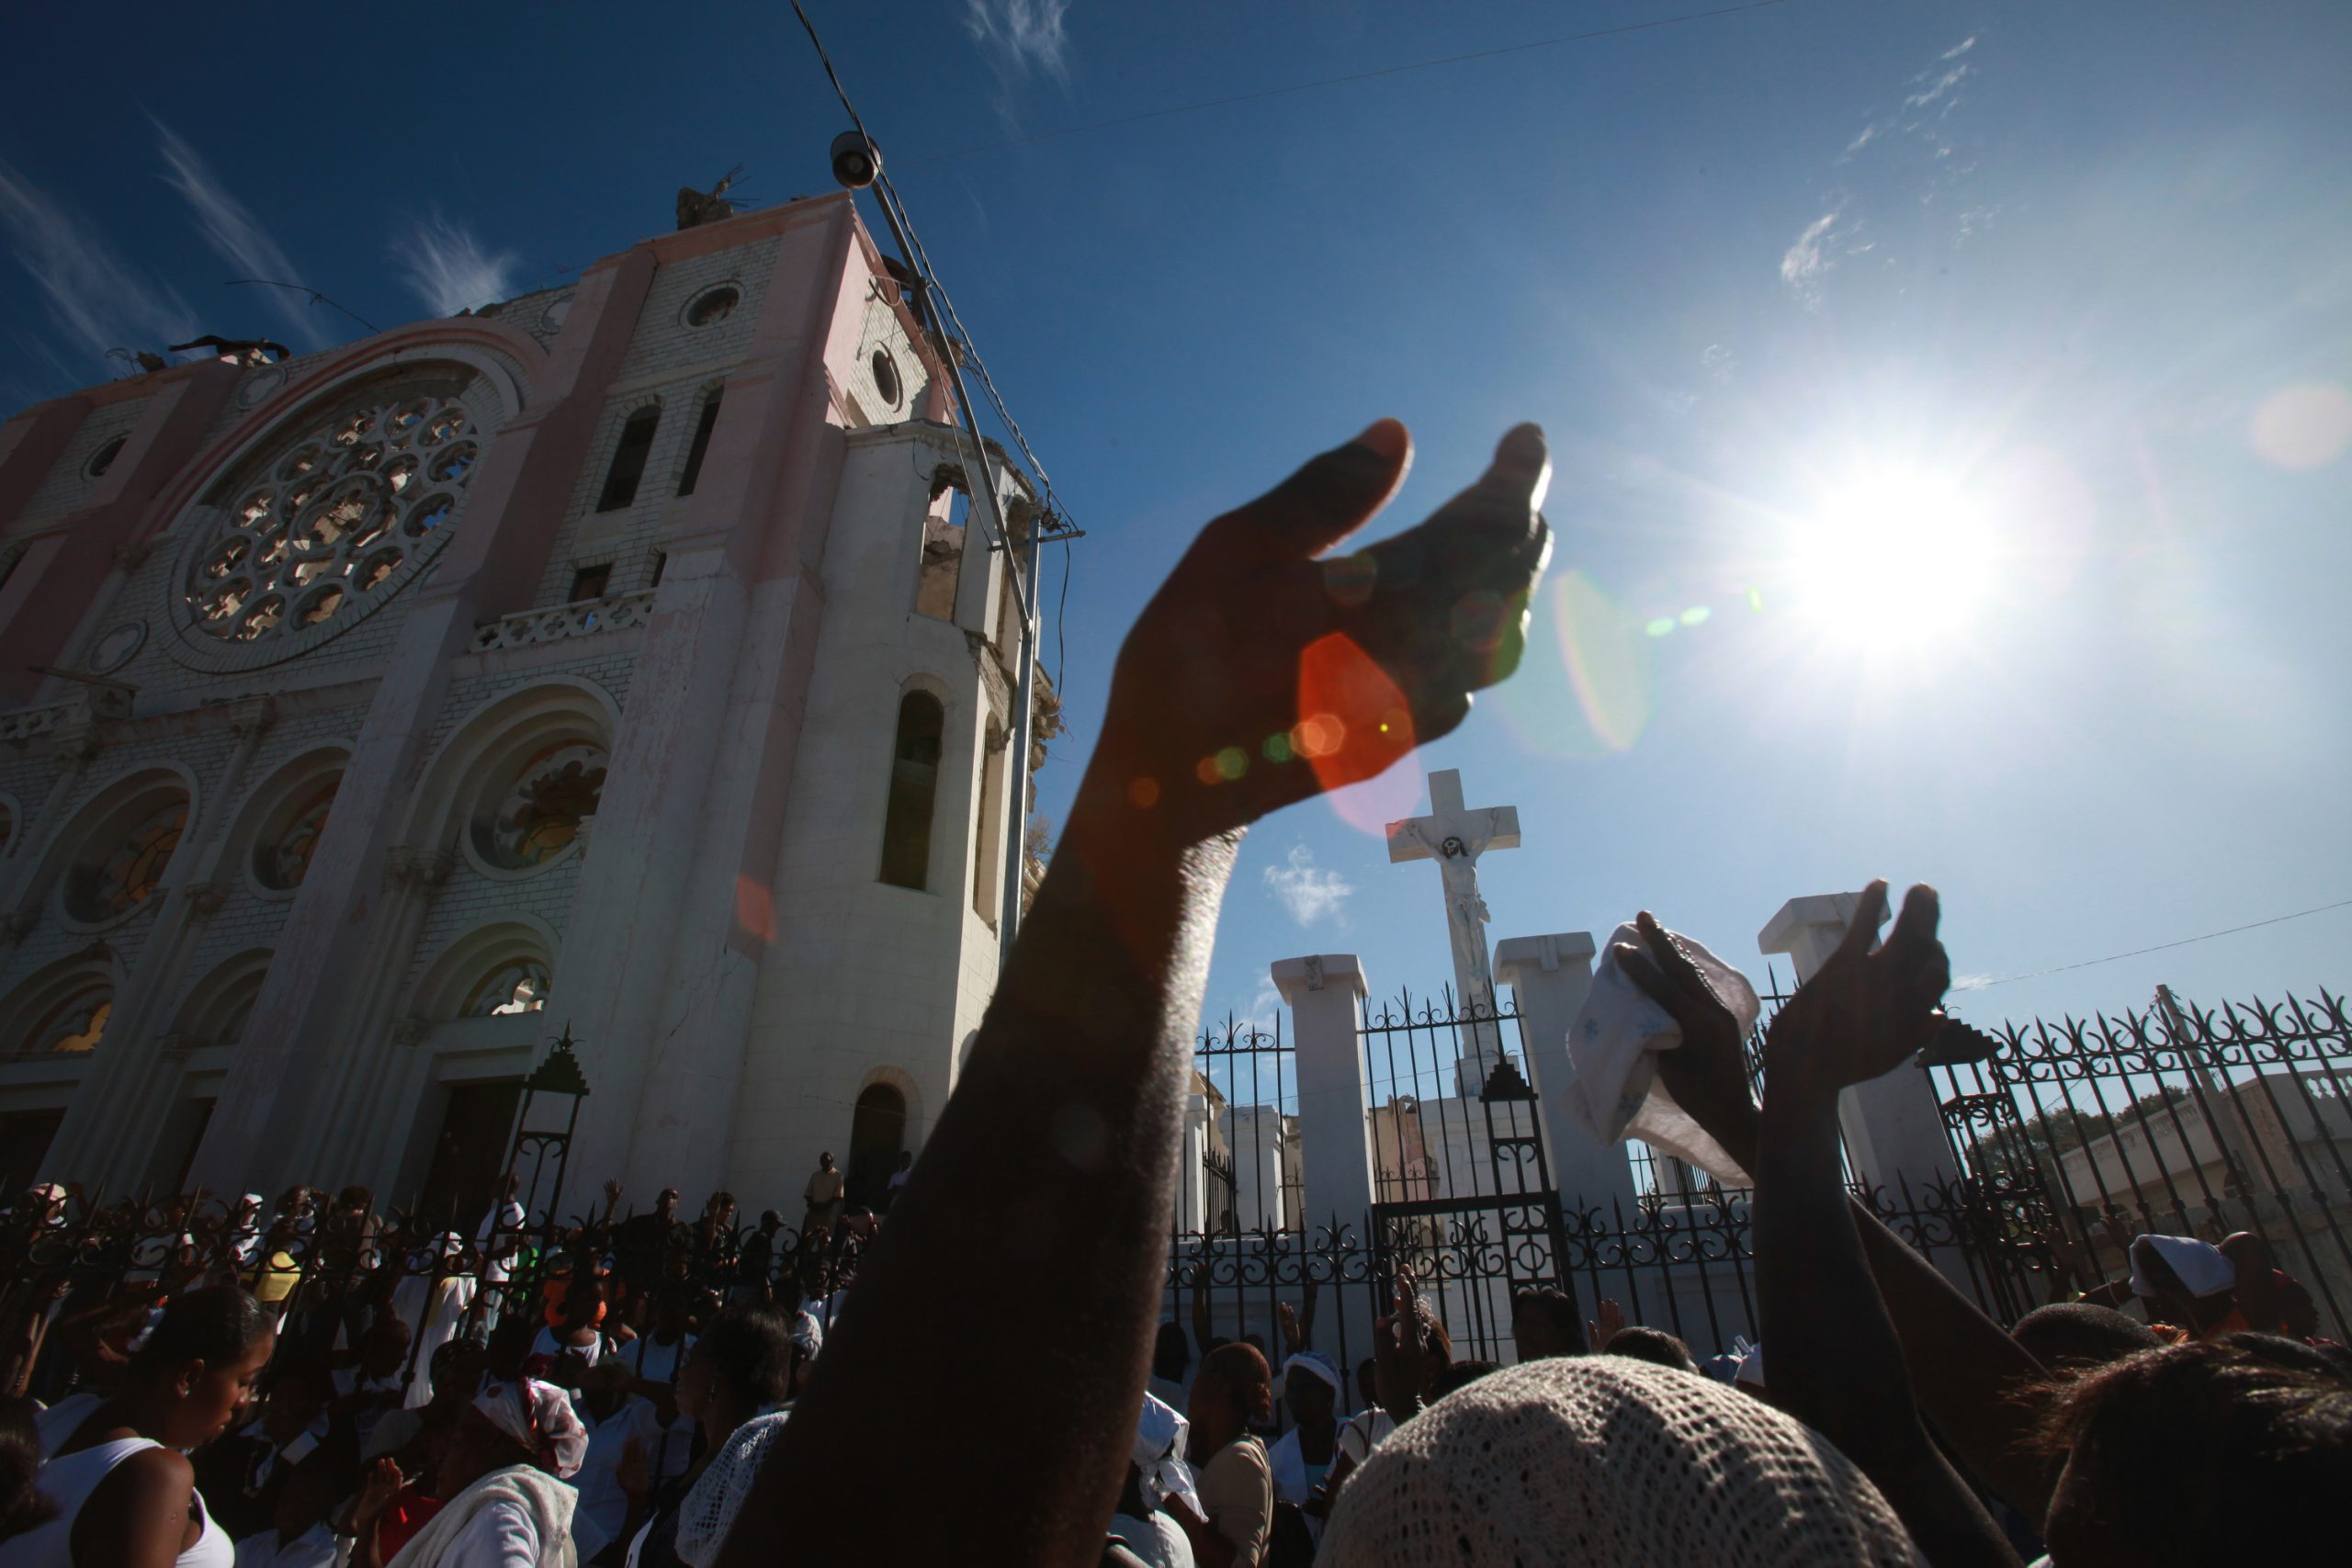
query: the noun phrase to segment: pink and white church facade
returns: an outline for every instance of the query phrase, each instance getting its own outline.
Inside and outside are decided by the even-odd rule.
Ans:
[[[368,1183],[386,1201],[471,1205],[504,1162],[520,1083],[568,1023],[589,1086],[571,1168],[574,1196],[616,1175],[641,1205],[664,1185],[783,1205],[827,1148],[868,1184],[936,1117],[995,979],[1003,879],[1019,618],[1003,549],[990,550],[971,487],[992,484],[1018,533],[1035,504],[1023,477],[956,432],[940,363],[845,195],[828,195],[660,236],[596,263],[571,284],[274,365],[187,364],[33,406],[0,428],[0,1174],[80,1180],[93,1188]]]

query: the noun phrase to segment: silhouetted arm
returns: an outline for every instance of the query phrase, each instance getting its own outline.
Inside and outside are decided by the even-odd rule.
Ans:
[[[1314,558],[1376,513],[1401,479],[1409,452],[1402,427],[1387,421],[1313,462],[1265,498],[1209,525],[1145,612],[1119,658],[1102,736],[967,1063],[719,1560],[724,1568],[781,1562],[926,1565],[969,1557],[973,1518],[990,1520],[989,1556],[1027,1564],[1093,1565],[1125,1476],[1161,1297],[1188,1069],[1219,903],[1245,826],[1280,807],[1376,773],[1465,716],[1471,690],[1505,675],[1520,656],[1527,601],[1549,544],[1536,515],[1549,461],[1532,426],[1511,433],[1485,479],[1419,527],[1338,564]],[[944,1390],[968,1384],[976,1359],[1012,1363],[1036,1396],[992,1400],[981,1442],[965,1422],[923,1419]],[[1012,1277],[1051,1327],[977,1314],[977,1283]]]
[[[2016,1564],[2017,1558],[1975,1498],[1928,1438],[1915,1404],[1903,1350],[1872,1276],[1844,1188],[1838,1134],[1838,1093],[1907,1061],[1940,1020],[1935,1009],[1949,981],[1949,965],[1934,935],[1937,911],[1933,890],[1915,887],[1887,943],[1874,953],[1869,947],[1884,908],[1885,885],[1875,881],[1865,892],[1846,942],[1775,1018],[1769,1032],[1754,1210],[1758,1307],[1767,1355],[1766,1382],[1775,1403],[1831,1439],[1873,1480],[1932,1564]]]
[[[2047,1375],[2040,1362],[1859,1201],[1848,1196],[1847,1208],[1901,1349],[1917,1404],[1980,1482],[2030,1520],[2039,1520],[2046,1509],[2051,1477],[2019,1445],[2032,1421],[2033,1410],[2010,1395]],[[1617,957],[1630,976],[1675,1017],[1683,1032],[1683,1046],[1659,1055],[1659,1075],[1672,1095],[1744,1168],[1756,1173],[1762,1117],[1749,1096],[1742,1041],[1733,1017],[1657,922],[1645,912],[1640,918],[1645,947],[1620,946]]]

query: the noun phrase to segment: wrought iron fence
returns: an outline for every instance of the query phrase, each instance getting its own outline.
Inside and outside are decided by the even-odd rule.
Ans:
[[[2322,988],[2315,1003],[2296,998],[2202,1008],[2160,987],[2147,1010],[1997,1027],[1996,1053],[1983,1062],[1930,1069],[1959,1170],[2009,1204],[1996,1233],[2010,1246],[2023,1228],[2044,1258],[2093,1280],[2126,1273],[2129,1237],[2148,1231],[2218,1240],[2241,1230],[2262,1235],[2281,1268],[2303,1281],[2334,1337],[2352,1337],[2352,1023],[2343,998]]]
[[[356,1346],[365,1325],[390,1316],[408,1329],[411,1378],[421,1377],[433,1347],[460,1335],[488,1343],[493,1366],[518,1366],[545,1319],[538,1309],[551,1282],[595,1278],[619,1299],[609,1323],[648,1327],[647,1306],[666,1293],[692,1303],[753,1297],[804,1303],[822,1318],[834,1313],[878,1224],[871,1215],[848,1215],[822,1233],[740,1225],[732,1201],[712,1204],[695,1219],[614,1211],[560,1221],[542,1211],[508,1224],[497,1213],[471,1224],[344,1203],[316,1190],[299,1189],[263,1209],[206,1194],[107,1201],[74,1194],[49,1204],[29,1194],[0,1224],[0,1317],[13,1336],[34,1317],[57,1325],[96,1325],[177,1292],[233,1281],[255,1294],[279,1321],[278,1356],[322,1357],[338,1345]],[[51,1402],[68,1390],[78,1371],[67,1357],[45,1354],[13,1371],[28,1391]]]
[[[1942,1111],[1952,1163],[1949,1178],[1851,1190],[2002,1323],[2128,1270],[2122,1247],[2135,1233],[2261,1234],[2281,1268],[2309,1286],[2321,1334],[2352,1340],[2352,1025],[2343,998],[2323,990],[2319,999],[2199,1008],[2160,994],[2155,1007],[2113,1019],[1999,1025],[1986,1060],[1926,1069]],[[1557,1284],[1587,1312],[1613,1296],[1632,1321],[1671,1330],[1702,1358],[1757,1334],[1749,1190],[1729,1189],[1634,1144],[1634,1203],[1552,1192],[1538,1108],[1495,1062],[1523,1055],[1516,1010],[1462,1010],[1443,992],[1363,1010],[1361,1025],[1375,1204],[1366,1216],[1324,1216],[1303,1229],[1290,1202],[1283,1222],[1213,1234],[1181,1225],[1171,1242],[1167,1316],[1202,1338],[1255,1337],[1280,1359],[1279,1308],[1301,1314],[1311,1284],[1321,1321],[1316,1340],[1345,1362],[1363,1351],[1362,1325],[1385,1308],[1396,1262],[1410,1261],[1462,1355],[1510,1359],[1510,1298],[1520,1289]],[[1204,1038],[1203,1058],[1229,1084],[1236,1053],[1283,1052],[1277,1033]],[[1749,1055],[1752,1087],[1760,1087],[1762,1033],[1785,997],[1773,972]]]

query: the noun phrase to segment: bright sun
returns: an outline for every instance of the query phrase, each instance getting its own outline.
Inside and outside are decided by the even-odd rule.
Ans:
[[[1792,521],[1788,586],[1816,626],[1838,640],[1886,649],[1917,649],[1967,628],[1982,610],[1995,581],[1996,539],[1984,515],[1951,483],[1915,470],[1884,468],[1864,470],[1826,490],[1819,504]]]

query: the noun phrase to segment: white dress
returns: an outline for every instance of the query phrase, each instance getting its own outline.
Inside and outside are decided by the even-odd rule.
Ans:
[[[59,1506],[58,1517],[41,1526],[0,1543],[0,1568],[100,1568],[96,1564],[75,1564],[70,1542],[74,1521],[95,1490],[119,1463],[138,1453],[163,1446],[147,1438],[129,1438],[98,1444],[46,1463],[39,1474],[38,1488]],[[198,1492],[191,1495],[201,1527],[198,1540],[175,1558],[176,1568],[233,1568],[235,1549],[225,1530],[213,1519]]]

